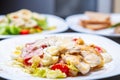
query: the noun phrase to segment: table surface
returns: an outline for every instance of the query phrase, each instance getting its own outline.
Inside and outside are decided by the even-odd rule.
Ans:
[[[116,75],[118,76],[108,77],[110,78],[98,79],[101,80],[120,80],[120,75]],[[106,37],[118,43],[119,45],[120,43],[120,37],[115,38],[117,37]],[[66,31],[62,33],[74,32],[76,32],[70,29],[69,29]],[[0,78],[0,80],[5,80],[7,79]],[[4,40],[2,39],[0,39],[0,40]]]

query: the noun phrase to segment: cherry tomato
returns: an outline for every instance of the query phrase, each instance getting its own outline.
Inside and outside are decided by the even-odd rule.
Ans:
[[[27,66],[31,66],[32,64],[32,63],[28,61],[32,58],[26,58],[25,60],[24,58],[23,64]]]
[[[25,29],[24,29],[20,31],[21,36],[22,35],[29,34],[31,32],[29,30]]]
[[[68,76],[69,72],[69,68],[64,64],[59,63],[54,65],[50,68],[53,70],[59,69],[60,70]]]

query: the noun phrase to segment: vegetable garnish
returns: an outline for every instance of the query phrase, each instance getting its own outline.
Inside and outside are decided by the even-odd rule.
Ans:
[[[120,26],[120,23],[117,23],[113,25],[109,28],[113,28],[119,26]]]

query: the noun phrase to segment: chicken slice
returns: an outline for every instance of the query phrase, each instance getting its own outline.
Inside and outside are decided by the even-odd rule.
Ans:
[[[80,46],[75,46],[73,47],[69,49],[68,49],[67,53],[70,54],[80,54],[81,51]]]
[[[95,67],[100,65],[104,62],[102,62],[102,58],[101,57],[94,53],[92,53],[88,51],[81,51],[82,56],[84,57],[84,61],[88,63],[91,67]]]
[[[90,70],[90,65],[84,62],[79,62],[79,64],[75,65],[79,70],[82,74],[87,74]]]
[[[101,53],[102,56],[105,63],[108,63],[112,61],[112,59],[111,55],[110,55],[107,53]]]
[[[46,48],[45,47],[44,52],[45,54],[49,54],[53,56],[58,56],[60,54],[59,51],[58,47],[56,46],[51,46]]]
[[[66,55],[62,55],[62,58],[67,64],[68,62],[71,63],[78,68],[79,71],[83,74],[87,74],[90,70],[90,65],[82,61],[82,57],[79,55],[74,55],[64,54]]]
[[[80,60],[81,62],[82,57],[79,55],[74,55],[64,54],[66,55],[62,55],[62,59],[67,63],[78,64],[79,64]]]

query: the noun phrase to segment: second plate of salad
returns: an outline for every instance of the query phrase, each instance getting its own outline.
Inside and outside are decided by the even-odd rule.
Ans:
[[[21,9],[21,10],[14,12],[4,15],[1,15],[0,18],[0,38],[5,38],[21,35],[39,34],[44,34],[53,33],[62,32],[68,29],[68,26],[67,26],[62,18],[52,15],[48,14],[42,14],[35,12],[33,12],[29,10],[25,9]]]

